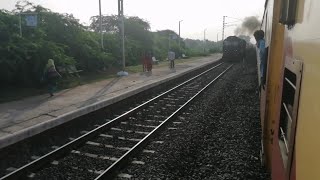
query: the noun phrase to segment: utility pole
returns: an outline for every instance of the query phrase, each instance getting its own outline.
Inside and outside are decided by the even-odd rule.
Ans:
[[[224,36],[225,24],[225,17],[227,16],[223,16],[223,22],[222,35],[222,42],[224,40]]]
[[[168,52],[172,51],[171,50],[171,42],[172,34],[169,34],[168,41]]]
[[[181,52],[180,39],[181,41],[180,30],[180,23],[184,20],[180,20],[179,23],[179,42],[178,40],[179,44],[178,42],[179,46],[179,58],[181,53]]]
[[[20,18],[22,18],[21,15],[21,14],[23,10],[23,8],[19,7],[18,6],[18,10],[20,10],[19,15],[19,33],[21,38],[22,36],[22,19]]]
[[[120,28],[122,39],[122,58],[123,72],[125,69],[125,44],[124,29],[124,17],[123,4],[123,0],[118,0],[118,16],[121,21],[121,28]]]
[[[100,22],[99,20],[100,26],[101,40],[101,48],[104,49],[103,39],[103,35],[102,22],[102,17],[101,4],[101,0],[99,0],[99,16]]]
[[[20,37],[22,37],[22,21],[21,17],[22,19],[21,15],[21,11],[19,14],[19,27],[20,33]]]
[[[206,30],[208,29],[205,29],[204,32],[204,52],[205,54],[206,44]]]
[[[219,38],[218,37],[219,33],[217,33],[217,38],[216,42],[218,42]]]
[[[237,25],[235,24],[226,23],[225,20],[227,18],[235,19],[239,21],[243,21],[243,19],[236,18],[227,16],[223,16],[223,21],[222,36],[222,42],[224,40],[225,32],[225,28],[228,27]],[[234,23],[236,22],[231,22]]]

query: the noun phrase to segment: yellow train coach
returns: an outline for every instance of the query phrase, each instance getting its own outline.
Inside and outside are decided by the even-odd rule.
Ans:
[[[320,21],[320,0],[267,0],[265,4],[265,9],[261,28],[265,33],[265,37],[267,57],[267,67],[266,84],[265,88],[261,88],[261,116],[263,151],[266,166],[268,167],[274,180],[320,180],[320,95],[317,93],[320,92]]]

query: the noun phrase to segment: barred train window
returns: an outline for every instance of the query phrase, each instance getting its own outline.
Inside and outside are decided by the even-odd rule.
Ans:
[[[297,78],[295,74],[288,69],[286,67],[284,73],[283,90],[282,101],[280,114],[279,131],[278,136],[279,140],[279,144],[281,151],[282,156],[284,165],[286,166],[287,165],[289,150],[290,152],[289,144],[292,143],[290,140],[292,125],[293,117],[292,119],[294,102],[295,101],[296,89]]]
[[[288,25],[289,28],[293,26],[295,24],[296,20],[296,16],[297,6],[298,0],[282,0],[281,4],[281,8],[280,23]]]

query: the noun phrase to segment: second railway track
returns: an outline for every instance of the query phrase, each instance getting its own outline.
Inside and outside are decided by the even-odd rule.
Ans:
[[[118,116],[111,120],[106,120],[106,124],[98,125],[94,130],[87,132],[83,132],[83,136],[73,139],[68,143],[59,147],[55,147],[55,150],[41,157],[34,157],[34,161],[8,174],[0,179],[24,179],[28,177],[32,179],[110,179],[115,177],[117,171],[123,166],[128,163],[144,163],[139,161],[129,161],[134,154],[140,151],[147,153],[152,153],[152,150],[142,149],[157,132],[158,132],[174,117],[179,113],[203,91],[218,79],[232,67],[232,65],[221,63],[210,69],[161,94],[121,115]]]

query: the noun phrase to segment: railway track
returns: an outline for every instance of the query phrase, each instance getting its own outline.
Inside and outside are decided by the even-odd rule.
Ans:
[[[73,139],[68,143],[60,147],[56,147],[52,152],[40,157],[35,156],[33,161],[20,168],[13,171],[0,179],[23,179],[27,178],[36,179],[61,179],[111,179],[115,177],[118,170],[129,162],[130,158],[136,153],[142,151],[145,153],[152,153],[152,150],[144,150],[143,147],[155,136],[157,132],[161,131],[170,120],[175,117],[204,90],[218,79],[233,66],[221,63],[208,70],[161,94],[121,115],[118,116],[111,120],[106,120],[105,124],[99,125],[93,130],[89,132],[83,132],[83,136]],[[132,161],[129,163],[144,164],[140,161]]]

